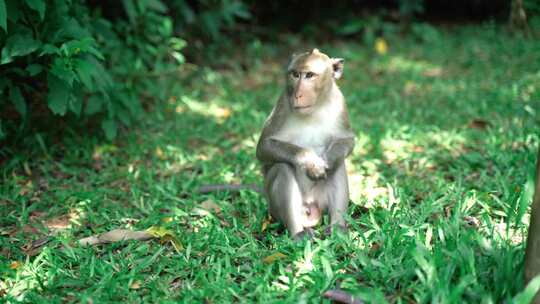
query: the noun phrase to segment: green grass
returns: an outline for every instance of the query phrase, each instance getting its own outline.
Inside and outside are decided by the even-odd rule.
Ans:
[[[27,148],[5,150],[15,153],[0,167],[0,300],[36,303],[81,302],[172,303],[321,302],[321,293],[337,286],[371,303],[509,303],[522,289],[524,238],[529,219],[526,209],[530,201],[530,181],[540,134],[540,43],[513,37],[491,25],[437,31],[423,42],[417,37],[388,37],[389,53],[382,55],[355,41],[316,45],[323,51],[346,59],[344,79],[339,82],[348,102],[352,126],[357,136],[357,146],[348,161],[352,203],[349,209],[349,233],[294,244],[279,223],[266,224],[267,212],[265,200],[255,192],[243,191],[238,194],[197,195],[195,188],[208,183],[261,183],[255,148],[261,126],[283,87],[282,67],[286,60],[280,54],[290,51],[263,44],[257,49],[265,55],[246,72],[200,70],[198,79],[186,86],[177,81],[156,82],[157,92],[166,86],[171,98],[153,106],[146,119],[111,144],[92,135],[81,137],[68,129],[58,140],[44,135],[29,138]],[[84,248],[75,243],[80,238],[118,228],[142,230],[159,225],[175,232],[183,247],[178,253],[170,244],[157,241],[117,243]],[[51,241],[29,258],[22,249],[31,241],[51,235]],[[220,208],[205,214],[195,208],[210,199]],[[264,259],[278,252],[284,255],[267,264]]]

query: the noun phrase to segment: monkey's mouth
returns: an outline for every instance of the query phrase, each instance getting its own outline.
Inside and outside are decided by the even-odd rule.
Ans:
[[[299,111],[306,110],[312,108],[312,105],[308,105],[304,106],[295,106],[293,107],[294,109]]]

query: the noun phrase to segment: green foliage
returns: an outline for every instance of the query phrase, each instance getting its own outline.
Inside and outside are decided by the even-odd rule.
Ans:
[[[70,115],[77,118],[87,117],[100,121],[107,138],[113,138],[120,124],[127,126],[142,114],[141,96],[153,91],[144,75],[183,64],[181,50],[185,45],[184,41],[173,36],[172,19],[165,14],[168,8],[159,0],[126,0],[122,2],[129,20],[118,19],[114,23],[100,16],[99,10],[92,10],[82,1],[60,0],[49,1],[41,0],[0,0],[0,45],[2,45],[0,60],[0,93],[7,98],[25,122],[34,109],[42,109],[39,104],[45,103],[51,113],[61,116]],[[5,130],[0,129],[0,136],[6,136]]]
[[[351,122],[358,144],[347,161],[352,202],[348,211],[349,232],[344,235],[324,236],[324,225],[316,228],[317,238],[307,243],[292,243],[282,224],[267,222],[268,211],[263,195],[247,190],[235,194],[217,193],[202,195],[194,190],[207,183],[263,183],[259,165],[255,158],[255,146],[262,125],[282,89],[283,57],[293,46],[258,42],[255,50],[266,55],[264,64],[246,71],[201,71],[201,77],[188,87],[174,79],[154,83],[154,92],[171,89],[169,102],[159,103],[123,137],[108,143],[89,135],[66,134],[58,144],[49,144],[36,135],[36,144],[5,161],[0,168],[0,291],[7,303],[112,303],[329,303],[320,294],[336,285],[368,303],[524,303],[538,287],[538,280],[526,287],[522,284],[524,239],[529,218],[525,208],[530,202],[529,172],[534,169],[540,136],[540,54],[538,42],[509,35],[501,26],[436,27],[437,34],[425,40],[415,34],[385,37],[388,50],[383,55],[355,41],[317,45],[328,54],[346,58],[345,75],[338,83],[347,100]],[[122,242],[86,248],[77,245],[78,239],[117,228],[143,230],[162,225],[176,234],[184,249],[177,251],[167,242]],[[26,249],[44,240],[50,240],[35,251]]]
[[[424,10],[424,0],[399,0],[398,3],[399,10],[400,14],[401,15],[407,18],[412,18],[416,14],[422,13]]]
[[[176,25],[178,29],[189,34],[194,38],[201,35],[207,39],[214,40],[219,40],[223,38],[222,31],[231,28],[235,25],[237,20],[246,20],[251,18],[251,14],[245,1],[235,0],[204,0],[195,2],[196,6],[188,4],[186,0],[180,0],[176,1],[172,1],[171,6],[175,12],[177,23]]]

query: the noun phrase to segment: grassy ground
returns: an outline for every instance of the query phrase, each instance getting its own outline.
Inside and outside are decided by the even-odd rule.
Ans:
[[[68,130],[59,142],[35,140],[34,148],[19,152],[2,164],[0,188],[0,300],[40,303],[47,302],[158,302],[215,303],[238,302],[320,302],[323,291],[338,286],[371,303],[498,303],[510,301],[522,288],[524,237],[528,221],[527,207],[530,197],[530,178],[540,131],[540,43],[512,37],[490,25],[431,32],[426,36],[387,38],[388,53],[382,54],[353,41],[317,46],[329,54],[346,58],[345,77],[340,83],[349,105],[352,125],[357,136],[357,147],[348,161],[352,203],[349,210],[349,233],[301,243],[292,243],[280,223],[268,223],[266,204],[261,195],[248,190],[235,194],[198,195],[194,190],[205,183],[261,183],[261,175],[253,153],[260,128],[281,90],[283,57],[274,55],[273,46],[258,46],[263,58],[248,73],[202,71],[200,80],[188,86],[173,85],[168,101],[154,105],[147,119],[111,144],[91,136],[80,138]],[[173,231],[183,247],[177,250],[168,242],[122,242],[85,248],[78,245],[77,239],[118,228],[144,230],[155,225]],[[40,248],[30,242],[46,240],[50,241]]]

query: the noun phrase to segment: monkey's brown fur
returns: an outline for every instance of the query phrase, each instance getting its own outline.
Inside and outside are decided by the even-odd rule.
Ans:
[[[272,216],[285,224],[291,236],[298,238],[312,231],[309,229],[318,223],[324,211],[330,212],[330,224],[345,228],[344,215],[347,209],[349,193],[344,159],[350,154],[354,146],[354,136],[350,128],[346,106],[343,96],[335,81],[340,78],[343,70],[343,59],[329,57],[315,48],[313,51],[293,56],[287,69],[287,86],[264,125],[257,147],[257,157],[263,166],[264,184],[264,192],[269,204],[269,211]]]

